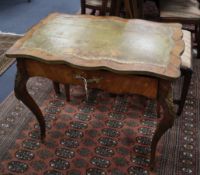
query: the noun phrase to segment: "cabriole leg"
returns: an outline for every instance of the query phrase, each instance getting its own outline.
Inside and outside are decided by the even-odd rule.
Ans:
[[[155,157],[156,149],[158,142],[162,136],[167,130],[173,126],[175,116],[175,112],[173,106],[172,90],[171,83],[163,80],[162,79],[159,83],[158,101],[163,109],[163,115],[160,115],[159,113],[160,118],[158,122],[158,124],[152,140],[151,149],[151,156],[150,165],[151,169],[153,169],[155,165]]]
[[[36,103],[30,95],[27,90],[27,89],[26,85],[29,78],[28,74],[27,74],[25,65],[23,60],[18,58],[17,61],[17,72],[15,82],[15,86],[14,90],[16,98],[22,101],[33,113],[36,117],[39,123],[41,135],[41,140],[44,141],[45,135],[45,121],[42,113],[40,109]]]

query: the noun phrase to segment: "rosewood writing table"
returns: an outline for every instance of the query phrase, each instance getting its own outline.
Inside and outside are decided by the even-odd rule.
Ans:
[[[22,38],[16,42],[12,48],[7,52],[7,57],[17,57],[17,72],[15,84],[15,95],[20,100],[35,114],[40,126],[42,141],[45,137],[45,123],[43,115],[39,107],[28,93],[26,86],[27,81],[30,77],[41,76],[63,84],[73,84],[84,85],[80,77],[83,77],[88,83],[88,88],[97,88],[114,93],[127,93],[138,94],[158,101],[158,109],[159,123],[153,137],[151,148],[151,166],[153,166],[156,148],[158,142],[160,138],[173,124],[174,118],[174,114],[172,106],[172,98],[170,98],[171,90],[171,82],[180,76],[180,56],[184,48],[184,44],[182,37],[181,25],[177,24],[170,25],[140,20],[129,20],[113,17],[76,16],[56,13],[50,15],[35,26]],[[163,115],[160,115],[160,106],[163,106]]]

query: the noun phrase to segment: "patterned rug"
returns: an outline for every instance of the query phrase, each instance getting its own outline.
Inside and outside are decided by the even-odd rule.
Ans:
[[[1,103],[0,104],[0,161],[4,155],[4,154],[15,141],[17,137],[21,131],[26,125],[29,121],[31,116],[32,118],[33,116],[29,110],[20,102],[15,98],[14,93],[10,93],[12,94],[5,100]],[[51,86],[49,81],[45,79],[37,78],[31,78],[33,79],[29,80],[28,85],[29,92],[37,101],[37,103],[41,105],[43,103],[44,99],[48,98],[48,94],[49,94],[51,90]]]
[[[129,174],[138,175],[158,174],[159,175],[198,175],[200,171],[199,168],[200,144],[199,131],[200,125],[199,110],[200,64],[199,60],[195,60],[194,67],[194,74],[185,108],[182,116],[176,119],[174,127],[165,134],[159,144],[156,160],[156,173],[149,172],[149,154],[150,150],[149,146],[156,124],[155,105],[153,101],[148,101],[143,98],[136,96],[124,96],[110,97],[109,93],[95,90],[90,90],[90,97],[88,102],[84,102],[85,96],[84,92],[81,87],[75,86],[71,86],[71,99],[70,103],[66,102],[63,94],[56,96],[52,89],[51,82],[45,79],[32,79],[29,83],[29,88],[31,93],[37,100],[45,116],[47,127],[47,135],[45,144],[40,143],[38,125],[34,117],[24,106],[24,105],[16,100],[13,94],[0,106],[1,115],[0,138],[0,170],[1,174],[49,175],[86,175],[125,175]]]
[[[13,45],[13,43],[21,37],[21,35],[14,34],[10,33],[4,33],[0,31],[0,75],[1,75],[14,63],[15,59],[12,59],[5,56],[5,53],[8,49],[9,48]]]

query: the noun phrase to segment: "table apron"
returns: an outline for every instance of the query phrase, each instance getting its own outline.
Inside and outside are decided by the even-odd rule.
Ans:
[[[86,79],[88,83],[88,88],[95,88],[107,91],[113,93],[121,94],[124,93],[136,94],[144,96],[153,99],[157,99],[158,85],[158,79],[150,77],[137,75],[124,74],[120,74],[105,70],[88,70],[71,67],[72,66],[61,64],[48,64],[43,62],[31,60],[23,60],[25,64],[24,65],[27,73],[29,77],[39,76],[51,79],[52,80],[64,84],[83,85],[83,79],[79,78],[82,77]]]

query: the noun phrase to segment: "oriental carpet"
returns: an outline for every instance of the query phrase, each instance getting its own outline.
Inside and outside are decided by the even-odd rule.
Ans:
[[[90,97],[88,102],[85,102],[85,95],[83,89],[78,86],[71,86],[71,101],[66,103],[64,94],[56,96],[49,80],[38,78],[32,79],[29,83],[29,88],[31,93],[37,100],[45,116],[47,128],[46,144],[40,143],[38,125],[33,115],[28,111],[24,105],[16,100],[13,94],[0,106],[1,123],[0,130],[1,135],[0,152],[0,174],[51,175],[77,175],[81,174],[100,175],[108,174],[115,175],[124,175],[128,174],[143,175],[153,174],[164,175],[198,175],[200,171],[200,164],[199,160],[200,154],[200,133],[199,135],[200,121],[199,113],[200,97],[199,91],[200,83],[200,64],[199,60],[195,60],[193,77],[183,114],[175,120],[174,127],[164,135],[159,144],[156,159],[156,172],[150,173],[148,168],[150,151],[149,144],[157,122],[154,102],[137,96],[126,95],[122,96],[112,97],[106,92],[95,90],[90,90]],[[179,91],[177,85],[181,85],[178,81],[175,92]]]
[[[15,34],[11,33],[4,33],[0,31],[0,76],[14,63],[15,59],[12,59],[5,56],[5,53],[14,43],[15,42],[20,38],[21,38],[22,35]]]

